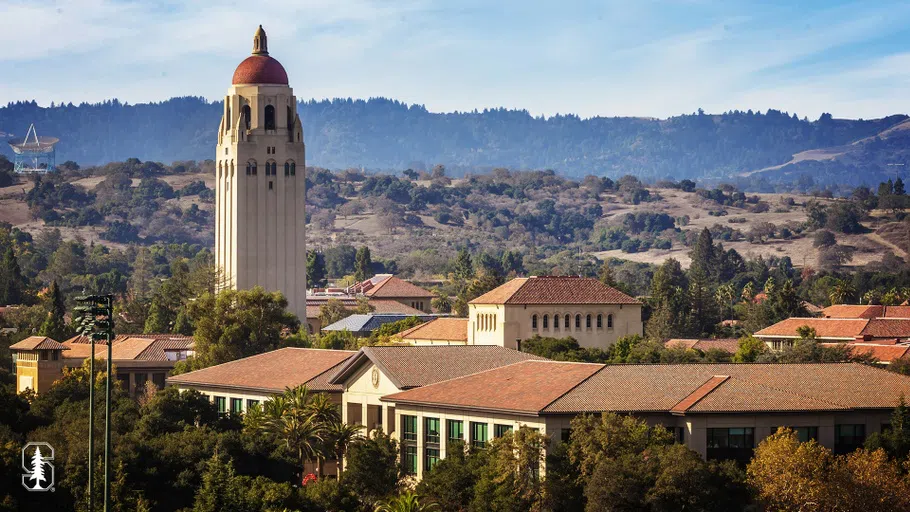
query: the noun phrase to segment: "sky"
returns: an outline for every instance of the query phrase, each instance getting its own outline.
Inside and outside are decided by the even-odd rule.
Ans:
[[[601,0],[597,1],[473,0],[246,0],[188,0],[0,0],[0,103],[33,99],[42,105],[111,99],[139,103],[192,95],[218,100],[226,93],[235,66],[250,53],[254,30],[261,23],[268,33],[270,54],[284,64],[298,99],[386,97],[423,105],[435,113],[501,107],[524,109],[535,115],[625,116],[664,117],[702,110],[709,112],[778,109],[814,119],[825,111],[842,118],[873,118],[910,111],[910,2],[876,1]]]

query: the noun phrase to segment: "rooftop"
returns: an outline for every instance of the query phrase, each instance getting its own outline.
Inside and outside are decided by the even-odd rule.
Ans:
[[[820,411],[838,411],[893,408],[901,396],[910,393],[910,377],[857,363],[782,364],[599,365],[549,361],[528,361],[385,396],[382,400],[396,403],[450,408],[496,410],[535,415],[614,411],[634,413],[659,412],[679,414]],[[536,377],[554,375],[553,379]]]
[[[910,338],[910,319],[906,318],[805,318],[795,317],[787,319],[765,328],[755,333],[756,337],[781,337],[798,338],[797,329],[806,326],[815,329],[817,339],[835,339],[849,341],[859,338],[873,339],[880,338]]]
[[[172,385],[195,385],[280,393],[286,388],[306,384],[312,391],[342,391],[341,385],[328,384],[328,378],[339,365],[356,353],[352,351],[293,348],[283,348],[168,378],[168,383]]]
[[[577,277],[561,277],[553,276],[533,277],[527,278],[516,278],[471,301],[470,304],[514,304],[518,305],[557,304],[620,304],[641,305],[639,301],[593,278]]]
[[[403,297],[430,298],[435,297],[433,293],[390,274],[379,274],[369,279],[355,285],[351,287],[350,291],[357,293],[361,293],[371,298],[398,298]]]
[[[346,330],[355,333],[369,333],[385,324],[403,320],[412,317],[416,317],[424,321],[430,320],[436,318],[435,315],[421,314],[377,313],[371,313],[367,314],[354,314],[340,320],[327,326],[322,327],[322,331],[342,331]]]
[[[187,336],[172,336],[154,335],[140,336],[124,335],[115,337],[111,349],[113,361],[120,360],[169,362],[165,351],[180,350],[191,350],[194,338]],[[85,359],[91,355],[91,345],[87,342],[71,339],[61,343],[68,349],[64,354],[65,359]],[[95,343],[95,359],[107,359],[107,344]]]
[[[398,335],[402,341],[415,340],[434,340],[467,343],[468,319],[464,318],[437,318],[425,323],[421,324],[402,332]]]
[[[705,352],[709,350],[722,350],[729,353],[737,353],[739,346],[739,339],[735,338],[725,338],[721,339],[670,339],[665,342],[665,346],[669,348],[680,347],[687,349],[693,349]]]
[[[821,316],[829,318],[910,318],[910,306],[906,305],[885,306],[883,305],[856,305],[841,304],[829,306],[821,310]]]
[[[423,386],[445,380],[472,374],[532,359],[543,360],[540,357],[499,346],[475,345],[424,345],[422,346],[374,346],[361,348],[354,357],[341,366],[330,382],[334,384],[342,384],[364,364],[370,362],[376,365],[391,381],[399,390]]]
[[[30,336],[8,347],[12,350],[21,350],[25,351],[38,350],[69,350],[67,347],[51,338],[42,336]]]

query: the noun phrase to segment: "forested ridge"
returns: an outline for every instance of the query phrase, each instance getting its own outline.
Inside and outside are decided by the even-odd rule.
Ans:
[[[903,114],[876,120],[840,120],[825,114],[815,121],[774,110],[765,112],[735,111],[714,115],[701,112],[664,119],[601,117],[584,119],[572,114],[537,118],[522,110],[496,109],[470,112],[434,113],[423,107],[383,98],[364,100],[340,99],[299,102],[298,108],[306,135],[308,164],[335,169],[351,168],[427,170],[440,163],[455,173],[497,167],[551,169],[569,176],[599,175],[613,177],[632,174],[644,179],[729,178],[741,173],[788,162],[793,154],[810,149],[844,145],[876,134],[907,119]],[[41,134],[59,137],[58,161],[73,160],[83,165],[100,164],[132,158],[165,162],[212,159],[222,104],[195,97],[182,97],[156,103],[129,105],[113,100],[95,104],[55,104],[42,108],[33,101],[12,103],[0,108],[0,133],[22,135],[33,121]],[[889,170],[879,153],[844,163],[824,175],[834,182],[871,159],[882,174]],[[892,144],[879,145],[883,151],[899,151],[903,148],[902,137]],[[793,179],[793,168],[775,177]],[[4,145],[0,151],[10,155],[9,148]]]

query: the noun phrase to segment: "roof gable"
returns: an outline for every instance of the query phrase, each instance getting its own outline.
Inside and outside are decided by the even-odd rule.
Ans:
[[[418,339],[424,339],[467,343],[468,319],[462,318],[437,318],[416,326],[399,333],[400,339],[404,341]]]
[[[403,297],[430,298],[434,297],[433,293],[406,281],[394,276],[390,276],[364,291],[365,296],[379,298],[398,298]]]
[[[8,347],[12,350],[69,350],[69,348],[53,339],[48,337],[40,336],[30,336]]]

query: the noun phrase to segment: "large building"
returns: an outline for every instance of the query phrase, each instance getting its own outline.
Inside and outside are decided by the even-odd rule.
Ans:
[[[283,66],[269,55],[266,34],[260,25],[254,37],[252,54],[235,69],[231,86],[224,100],[224,110],[218,133],[216,156],[216,262],[222,271],[226,285],[240,290],[261,286],[269,291],[280,291],[287,297],[290,311],[302,319],[306,316],[305,186],[305,148],[301,122],[297,114],[296,99]]]
[[[593,278],[575,277],[533,277],[527,278],[516,278],[471,301],[469,305],[469,317],[467,344],[482,345],[495,345],[519,349],[521,341],[537,335],[544,337],[574,337],[581,347],[606,349],[623,336],[643,333],[641,302]]]

